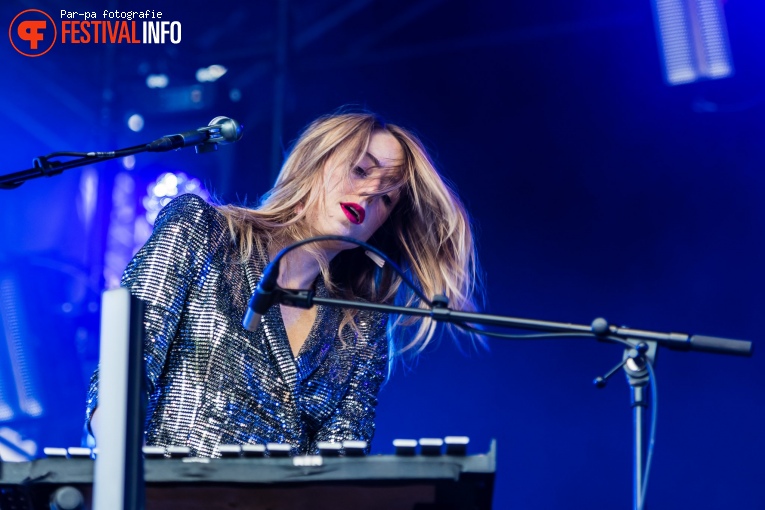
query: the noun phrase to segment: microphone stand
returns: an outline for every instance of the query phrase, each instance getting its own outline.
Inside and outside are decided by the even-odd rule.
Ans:
[[[0,189],[13,189],[18,187],[28,180],[40,177],[51,177],[69,169],[144,152],[164,152],[194,145],[197,153],[216,151],[218,145],[234,142],[241,138],[243,127],[235,120],[225,117],[215,117],[207,127],[175,135],[166,136],[148,143],[114,151],[102,152],[58,152],[45,156],[34,158],[32,168],[0,176]],[[77,159],[65,161],[52,161],[53,157],[76,157]]]
[[[134,303],[129,309],[129,319],[122,321],[129,323],[128,331],[109,332],[117,335],[122,334],[129,337],[125,344],[128,356],[126,368],[129,372],[118,390],[125,389],[124,407],[122,411],[127,418],[125,423],[117,423],[126,426],[123,444],[107,444],[102,450],[100,459],[108,459],[96,465],[96,473],[107,475],[118,472],[124,475],[116,479],[105,479],[94,483],[94,500],[115,503],[109,507],[127,510],[136,510],[144,508],[144,480],[141,438],[143,434],[145,406],[141,386],[144,375],[142,352],[143,314],[139,301],[134,298],[130,298]],[[0,189],[15,189],[27,181],[39,177],[51,177],[69,169],[144,152],[162,152],[194,146],[197,153],[216,151],[218,144],[232,143],[242,138],[243,126],[236,121],[223,116],[215,118],[205,127],[183,133],[165,136],[149,143],[107,152],[57,152],[34,159],[32,168],[0,176]],[[66,161],[53,161],[61,156],[77,158]],[[120,359],[110,355],[109,362],[120,363]],[[106,488],[106,483],[114,484]],[[102,337],[104,328],[102,322]]]
[[[646,387],[652,374],[652,367],[659,345],[672,349],[688,351],[693,350],[740,356],[752,356],[752,342],[747,341],[680,333],[668,333],[628,328],[611,325],[604,319],[598,318],[588,325],[555,322],[452,310],[448,308],[448,299],[444,296],[435,296],[432,309],[416,308],[330,298],[316,297],[312,290],[298,290],[284,289],[277,286],[274,292],[274,302],[294,307],[307,308],[317,305],[373,311],[430,318],[437,321],[452,323],[468,323],[553,333],[588,334],[601,341],[614,341],[625,345],[624,360],[603,377],[596,378],[595,384],[600,387],[605,386],[605,381],[620,368],[624,368],[631,390],[631,403],[633,410],[633,510],[642,510],[644,503],[644,489],[645,411],[648,406]]]
[[[40,177],[50,177],[60,174],[65,170],[103,161],[147,151],[148,144],[109,152],[89,153],[93,155],[87,155],[74,160],[64,161],[50,161],[51,156],[40,156],[33,159],[33,168],[28,169],[3,175],[0,175],[0,189],[13,189],[19,187],[25,182],[32,179]],[[60,153],[60,155],[66,155],[66,153]]]

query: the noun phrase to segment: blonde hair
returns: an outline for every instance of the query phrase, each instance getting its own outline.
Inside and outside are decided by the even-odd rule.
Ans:
[[[423,145],[415,135],[395,125],[385,124],[371,113],[344,113],[321,117],[307,127],[293,146],[272,189],[263,198],[256,209],[228,205],[218,207],[227,219],[233,241],[237,243],[242,261],[248,260],[255,250],[262,253],[270,246],[284,247],[293,242],[318,234],[307,219],[307,212],[321,200],[324,183],[323,167],[329,158],[337,157],[346,164],[348,175],[365,153],[373,133],[379,130],[389,133],[399,141],[405,158],[381,194],[397,189],[401,195],[389,217],[368,242],[386,253],[418,283],[423,293],[430,298],[438,294],[447,295],[451,309],[471,311],[476,309],[475,298],[478,281],[478,270],[474,243],[468,215],[457,195],[439,174]],[[316,243],[305,246],[318,256],[326,287],[331,294],[345,298],[426,307],[387,264],[380,268],[359,249],[341,251],[329,264],[322,256]],[[422,351],[434,337],[436,324],[429,318],[392,316],[387,326],[392,352]],[[356,328],[357,310],[346,310],[340,329],[347,325]]]

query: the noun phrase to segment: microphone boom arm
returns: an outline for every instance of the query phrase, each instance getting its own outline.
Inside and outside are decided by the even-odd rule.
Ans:
[[[437,321],[459,324],[468,323],[502,327],[514,329],[534,330],[552,333],[592,334],[594,338],[614,337],[623,339],[652,341],[669,348],[680,350],[694,350],[742,356],[752,356],[752,342],[748,341],[681,333],[667,333],[625,328],[609,325],[601,318],[595,319],[591,325],[585,325],[528,319],[479,313],[452,310],[445,306],[436,306],[432,308],[417,308],[331,298],[316,297],[311,290],[293,290],[278,288],[275,292],[275,302],[301,308],[309,308],[314,305],[321,305],[423,317],[428,317]]]
[[[69,169],[144,152],[162,152],[189,146],[196,146],[198,153],[216,150],[218,144],[232,143],[242,138],[243,126],[236,121],[226,117],[219,116],[213,119],[208,126],[176,135],[169,135],[149,143],[108,152],[66,153],[53,153],[47,156],[40,156],[33,160],[33,168],[7,174],[0,176],[0,189],[15,189],[28,180],[40,177],[51,177]],[[53,161],[52,158],[58,156],[80,156],[76,159],[65,161]]]

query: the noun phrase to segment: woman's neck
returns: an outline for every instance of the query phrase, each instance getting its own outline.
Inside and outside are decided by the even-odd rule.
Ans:
[[[277,282],[279,286],[289,289],[306,289],[310,288],[320,272],[320,264],[315,253],[308,252],[303,246],[290,251],[281,259],[279,275]],[[328,263],[337,255],[338,251],[324,251],[323,253]],[[272,261],[278,251],[272,254],[269,249],[269,256]]]

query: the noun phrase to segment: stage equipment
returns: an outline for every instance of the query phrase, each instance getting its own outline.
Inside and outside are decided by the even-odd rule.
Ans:
[[[665,80],[670,86],[693,82],[702,79],[718,79],[733,75],[733,67],[723,7],[720,0],[652,0],[658,43],[662,58]]]
[[[101,309],[101,331],[99,368],[98,409],[100,424],[99,441],[102,447],[95,463],[93,509],[136,510],[144,508],[144,485],[143,458],[140,453],[143,442],[147,396],[145,386],[145,368],[143,360],[144,314],[143,302],[131,295],[127,288],[118,288],[104,292]]]
[[[220,116],[213,119],[207,126],[177,134],[165,136],[152,142],[114,151],[102,152],[55,152],[48,155],[38,157],[33,160],[34,168],[0,176],[0,189],[14,189],[28,180],[43,176],[50,177],[69,169],[144,152],[162,152],[186,147],[195,146],[197,153],[216,151],[218,144],[226,144],[235,142],[241,139],[243,132],[243,126],[236,121],[227,117]],[[64,161],[54,161],[52,158],[73,157],[78,159]]]
[[[458,311],[449,309],[447,296],[439,295],[429,299],[394,262],[376,247],[346,236],[326,235],[299,241],[281,250],[268,265],[251,299],[243,321],[243,327],[253,330],[259,326],[260,318],[275,303],[304,308],[320,305],[382,312],[391,314],[417,316],[451,324],[476,334],[511,339],[578,337],[621,344],[625,349],[622,362],[605,376],[594,380],[601,387],[608,378],[620,368],[624,368],[631,388],[631,405],[633,409],[633,510],[643,510],[655,428],[655,407],[652,416],[651,436],[646,444],[644,426],[644,410],[656,403],[656,384],[652,366],[659,346],[680,350],[694,350],[741,356],[751,356],[753,343],[747,341],[681,333],[649,331],[611,325],[605,319],[597,318],[589,325],[582,325]],[[306,244],[331,240],[355,244],[381,257],[402,279],[404,284],[410,287],[420,300],[423,307],[407,307],[331,298],[316,297],[311,289],[285,289],[277,285],[281,258],[290,251]],[[478,325],[541,331],[545,333],[529,335],[513,335],[477,328]],[[424,451],[433,451],[435,444],[419,442]],[[413,445],[401,443],[395,446],[403,452]],[[646,386],[650,383],[652,398],[649,402]],[[649,453],[645,462],[646,449]]]
[[[318,510],[344,508],[392,510],[400,509],[459,510],[463,509],[491,510],[496,464],[496,444],[492,442],[489,452],[478,455],[402,456],[384,455],[364,456],[334,455],[252,458],[242,452],[222,458],[145,458],[146,506],[147,510],[200,509],[221,508],[286,510],[309,507]],[[64,487],[82,494],[86,508],[91,508],[94,462],[86,458],[46,458],[30,462],[6,464],[0,479],[0,510],[18,508],[47,510],[51,496]]]

